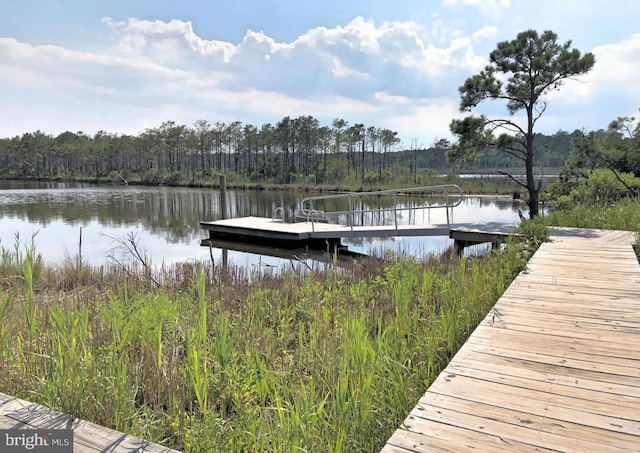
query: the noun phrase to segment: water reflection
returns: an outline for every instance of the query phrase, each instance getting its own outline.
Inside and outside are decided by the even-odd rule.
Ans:
[[[47,261],[60,263],[68,256],[75,256],[78,251],[82,227],[82,256],[89,263],[95,265],[107,264],[110,255],[118,254],[118,239],[134,233],[155,264],[192,260],[210,260],[209,248],[199,246],[206,234],[199,227],[200,220],[216,220],[221,218],[219,194],[217,190],[162,187],[114,186],[100,187],[68,183],[30,183],[1,181],[0,186],[0,246],[13,247],[14,233],[20,233],[23,243],[34,234],[37,248]],[[302,199],[313,194],[282,191],[248,191],[236,190],[228,192],[228,209],[231,217],[249,216],[272,217],[276,207],[283,207],[286,220],[292,221]],[[452,212],[452,222],[518,222],[517,210],[522,204],[507,198],[469,197]],[[448,238],[367,238],[344,241],[355,252],[380,254],[389,249],[410,253],[424,253],[442,250],[448,246]],[[442,210],[415,209],[401,212],[401,223],[446,223],[446,213]],[[240,250],[228,250],[228,261],[240,265],[254,265],[259,260],[269,265],[280,265],[283,258],[269,257],[263,250],[256,254]],[[399,206],[419,208],[443,202],[436,197],[412,196],[398,200]],[[360,200],[362,209],[389,209],[389,199]],[[381,211],[367,214],[358,220],[364,222],[387,222],[393,213]],[[349,205],[346,200],[335,200],[325,210],[347,210]],[[222,248],[213,248],[212,253],[214,260],[222,259]]]

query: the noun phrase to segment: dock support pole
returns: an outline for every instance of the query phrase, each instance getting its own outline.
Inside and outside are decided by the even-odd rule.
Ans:
[[[219,178],[220,193],[220,197],[221,219],[228,219],[227,193],[226,186],[226,175],[221,174]],[[222,265],[225,270],[228,266],[228,250],[224,247],[222,250]]]
[[[219,178],[220,194],[221,219],[227,219],[228,217],[227,203],[226,180],[226,175],[221,174]]]
[[[464,254],[464,250],[466,243],[466,241],[456,239],[455,241],[454,239],[454,249],[455,253],[459,256],[461,256]]]

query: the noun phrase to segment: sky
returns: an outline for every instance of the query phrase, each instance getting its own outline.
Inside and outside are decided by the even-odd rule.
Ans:
[[[514,39],[523,29],[554,30],[562,43],[571,39],[573,48],[594,54],[597,62],[591,72],[567,83],[546,98],[548,106],[536,129],[543,133],[606,128],[615,117],[636,115],[640,106],[640,2],[625,0],[323,0],[319,1],[299,0],[0,0],[0,137],[10,137],[38,130],[55,135],[67,130],[94,135],[99,130],[120,134],[137,134],[167,121],[190,125],[203,118],[211,123],[239,121],[259,126],[280,121],[285,116],[312,115],[328,126],[334,118],[397,131],[404,144],[428,145],[441,138],[452,138],[448,128],[451,119],[461,117],[458,87],[488,63],[488,57],[498,42]],[[473,111],[496,116],[509,116],[504,103],[489,100]]]

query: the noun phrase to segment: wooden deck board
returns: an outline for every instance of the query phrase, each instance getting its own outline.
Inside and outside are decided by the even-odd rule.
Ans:
[[[619,433],[627,435],[637,435],[640,430],[640,421],[633,418],[634,412],[625,407],[618,413],[618,407],[612,408],[612,404],[599,404],[581,399],[564,397],[548,392],[537,391],[475,379],[468,379],[458,376],[447,382],[443,379],[435,381],[430,388],[431,392],[465,399],[487,405],[501,407],[513,410],[520,410],[526,407],[526,412],[538,416],[552,419],[559,423],[565,421],[577,424],[584,424]],[[481,415],[474,410],[473,414]],[[615,411],[616,417],[610,414]],[[449,385],[455,380],[456,384]],[[636,437],[635,442],[638,445]],[[419,400],[424,403],[423,399]]]
[[[640,350],[636,347],[640,333],[640,267],[631,246],[636,235],[628,232],[570,229],[556,229],[552,242],[543,244],[486,317],[423,396],[401,426],[389,440],[383,452],[482,451],[558,451],[573,452],[596,451],[625,452],[640,451]]]
[[[513,360],[500,361],[493,357],[487,364],[484,360],[486,356],[479,354],[465,354],[460,356],[460,360],[450,366],[456,370],[460,368],[467,370],[489,371],[495,373],[537,381],[569,386],[576,386],[601,393],[603,398],[611,398],[615,395],[620,395],[625,397],[640,398],[640,387],[609,382],[611,375],[606,373],[597,376],[600,380],[590,377],[584,377],[575,373],[571,375],[559,367],[547,367],[543,369],[538,369],[529,363],[513,366]]]
[[[584,363],[573,361],[560,361],[556,363],[550,363],[544,356],[534,355],[526,358],[492,354],[491,352],[475,351],[465,349],[460,351],[456,358],[463,361],[472,360],[477,360],[491,364],[502,365],[508,367],[513,367],[512,373],[531,373],[535,376],[537,372],[549,375],[554,375],[556,379],[562,378],[579,386],[582,381],[586,379],[601,382],[607,385],[616,386],[621,386],[627,389],[630,395],[636,395],[640,387],[640,383],[636,378],[604,371],[593,370],[589,365],[584,367]]]
[[[609,405],[614,397],[613,393],[590,389],[583,386],[576,388],[575,383],[570,381],[551,380],[547,379],[543,380],[537,379],[531,376],[515,376],[513,371],[502,369],[497,370],[490,367],[483,368],[470,366],[466,362],[462,364],[457,364],[449,367],[450,372],[457,377],[462,376],[469,379],[477,379],[489,382],[495,382],[515,387],[519,387],[536,391],[545,392],[563,397],[574,398],[585,401],[587,406],[593,410],[599,405]],[[615,396],[616,403],[629,410],[629,417],[637,418],[640,414],[633,412],[639,403],[638,396],[633,396],[619,388],[619,392]],[[593,405],[589,403],[598,403]]]
[[[468,350],[498,356],[525,360],[554,365],[563,365],[569,367],[592,371],[596,371],[616,375],[625,376],[638,379],[640,373],[628,363],[623,364],[601,363],[606,358],[602,356],[594,356],[582,355],[581,357],[571,356],[569,354],[559,355],[546,350],[539,352],[533,352],[523,349],[496,347],[473,343],[465,344]],[[611,363],[615,360],[611,358]]]
[[[599,318],[603,320],[614,320],[623,321],[629,323],[636,323],[640,322],[640,313],[624,311],[624,307],[615,304],[633,303],[633,297],[606,297],[590,299],[581,294],[580,301],[567,302],[560,294],[547,294],[543,297],[540,292],[536,294],[537,300],[533,299],[530,294],[526,292],[522,294],[515,294],[511,293],[507,296],[504,296],[500,307],[508,305],[527,311],[532,310],[537,311],[542,310],[542,312],[548,314],[550,319],[554,319],[549,315],[556,314],[572,314],[578,317],[582,316]]]
[[[589,316],[588,312],[586,316],[581,316],[570,310],[555,310],[553,319],[558,322],[557,326],[570,325],[576,328],[587,327],[591,329],[602,329],[606,332],[623,331],[635,333],[640,326],[640,320],[633,322],[633,320],[608,319],[599,315],[603,312],[602,311],[592,310],[593,316]],[[549,314],[547,306],[538,307],[530,303],[523,303],[523,299],[504,297],[501,298],[501,310],[496,322],[498,322],[506,316],[512,314],[510,308],[515,306],[518,310],[511,318],[513,323],[524,322],[540,323],[549,321]],[[526,317],[518,317],[518,312],[522,313],[526,313]],[[519,321],[525,319],[528,321]]]
[[[497,327],[513,331],[519,331],[537,334],[548,335],[572,339],[583,339],[609,343],[618,346],[628,347],[628,333],[635,333],[637,326],[634,328],[617,328],[601,324],[590,324],[586,326],[574,321],[567,321],[563,319],[557,319],[556,322],[550,322],[548,318],[543,316],[537,317],[528,313],[524,316],[519,317],[514,313],[502,311],[500,318],[499,323],[495,323]]]
[[[134,437],[48,408],[43,406],[4,394],[0,392],[0,428],[5,429],[16,428],[27,429],[31,428],[54,429],[74,429],[74,453],[93,453],[98,452],[123,453],[127,452],[168,453],[180,453],[175,450]]]
[[[512,329],[480,326],[468,340],[475,344],[489,345],[493,346],[497,342],[507,349],[519,349],[528,344],[527,350],[550,354],[558,354],[563,357],[572,356],[589,356],[593,355],[611,357],[610,364],[616,359],[623,361],[630,360],[636,361],[640,372],[640,350],[635,343],[616,343],[607,341],[588,339],[578,339],[565,335],[561,336],[542,332],[531,332]]]
[[[494,436],[499,436],[506,440],[512,439],[524,443],[535,444],[539,448],[544,448],[555,451],[562,451],[568,439],[581,451],[587,452],[593,450],[596,445],[598,451],[629,451],[628,447],[635,442],[635,438],[631,436],[621,436],[617,433],[611,433],[607,430],[596,429],[580,424],[565,422],[559,423],[547,417],[542,417],[520,410],[508,409],[444,395],[434,393],[429,395],[428,405],[424,399],[409,414],[418,419],[424,418],[489,433]],[[608,443],[620,437],[624,437],[626,448],[622,446],[612,446]],[[480,408],[482,415],[490,413],[491,417],[475,415],[472,410]]]

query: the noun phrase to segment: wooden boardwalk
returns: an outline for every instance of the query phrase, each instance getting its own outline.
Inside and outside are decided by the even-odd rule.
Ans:
[[[74,440],[73,453],[94,453],[98,452],[127,453],[180,453],[175,450],[160,446],[129,435],[52,410],[43,406],[0,393],[0,429],[74,429]]]
[[[538,451],[587,452],[640,452],[640,277],[640,268],[631,245],[634,240],[634,233],[596,230],[558,229],[551,242],[543,244],[491,311],[424,395],[383,449],[384,453],[431,452],[529,452]]]

